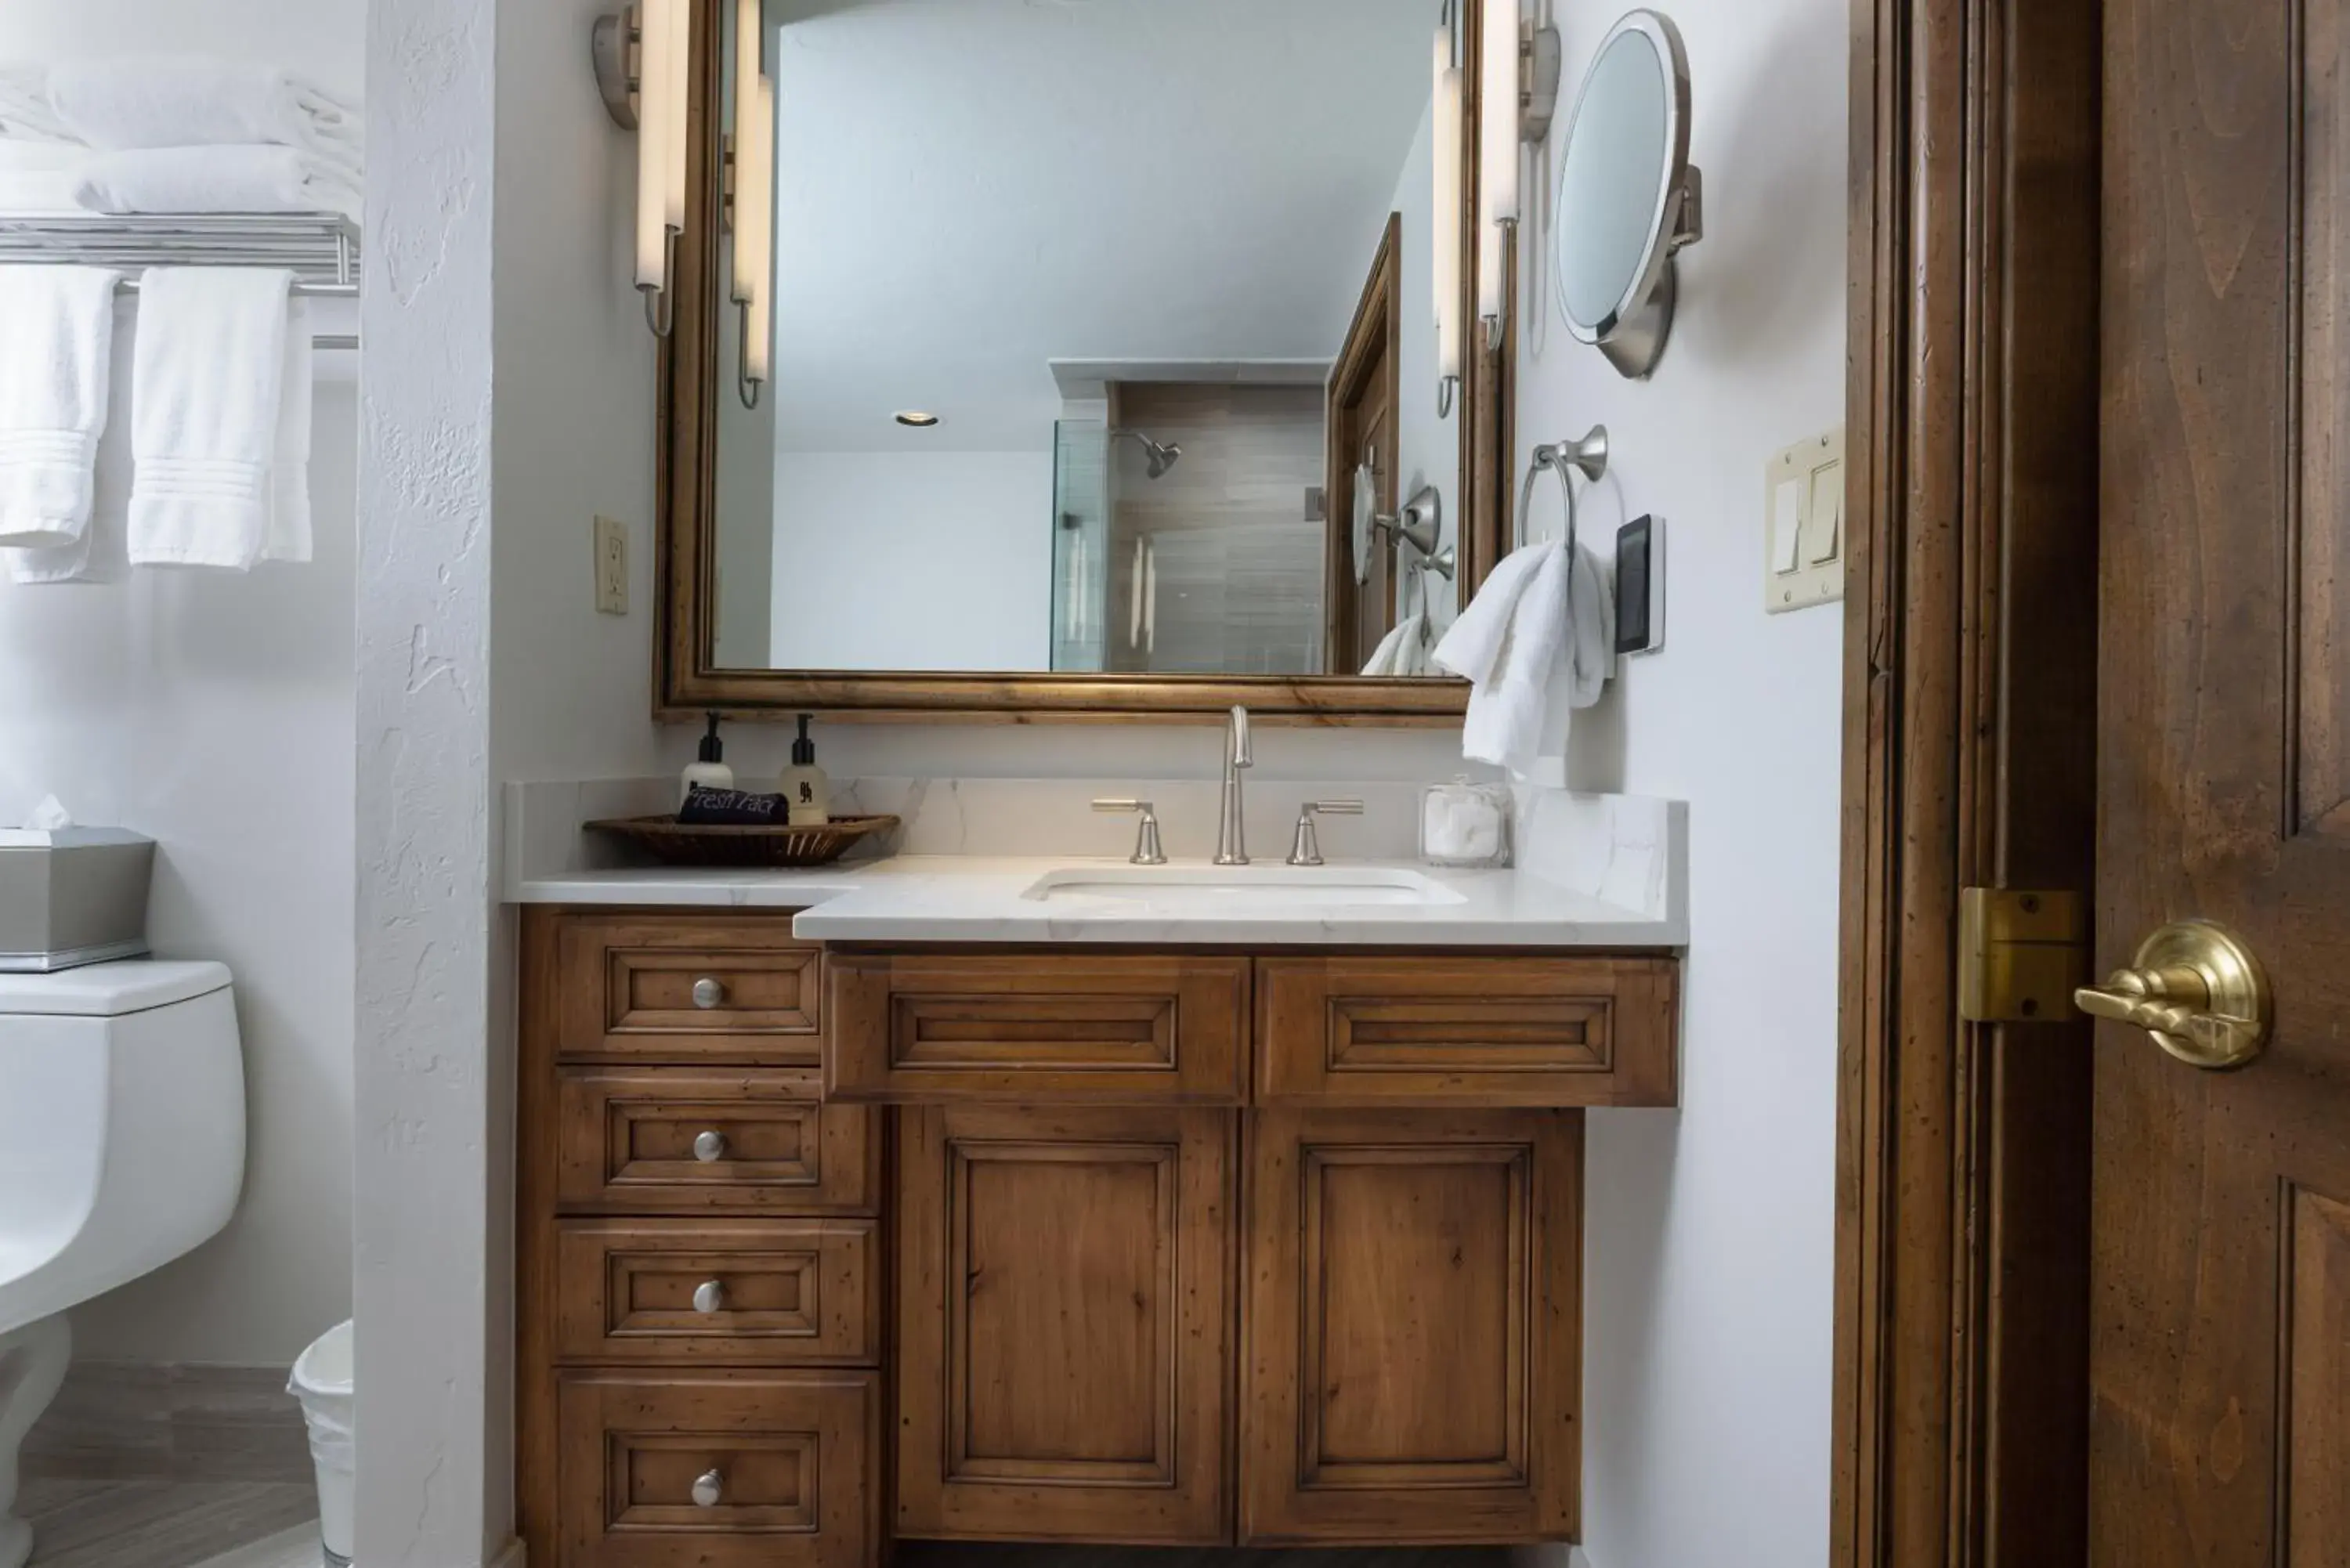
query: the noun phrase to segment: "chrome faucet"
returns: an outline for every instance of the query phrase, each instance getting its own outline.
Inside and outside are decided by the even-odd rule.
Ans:
[[[1213,863],[1222,867],[1243,866],[1250,863],[1245,846],[1244,803],[1241,772],[1253,766],[1250,718],[1246,708],[1237,705],[1231,708],[1223,775],[1217,852]]]

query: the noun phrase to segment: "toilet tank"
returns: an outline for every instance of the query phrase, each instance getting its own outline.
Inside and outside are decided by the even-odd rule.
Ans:
[[[133,962],[102,964],[50,975],[0,974],[0,1333],[78,1303],[184,1254],[224,1226],[241,1190],[245,1148],[244,1093],[240,1044],[228,971],[214,963]]]

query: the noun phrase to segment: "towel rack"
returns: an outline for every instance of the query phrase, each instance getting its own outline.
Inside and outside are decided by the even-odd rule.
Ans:
[[[359,230],[349,219],[336,213],[111,214],[62,213],[0,214],[0,265],[80,265],[135,270],[152,265],[282,267],[293,272],[296,293],[320,297],[357,297],[359,285]],[[317,349],[356,349],[359,339],[349,334],[318,334],[312,340]],[[122,281],[125,289],[136,289],[136,276]]]
[[[1578,541],[1576,503],[1569,469],[1581,472],[1588,482],[1596,483],[1607,473],[1609,457],[1607,431],[1600,424],[1575,442],[1548,443],[1536,446],[1520,492],[1514,531],[1514,547],[1523,548],[1528,542],[1528,524],[1533,489],[1539,475],[1547,470],[1557,473],[1564,496],[1566,527],[1565,541],[1569,550],[1570,572]]]

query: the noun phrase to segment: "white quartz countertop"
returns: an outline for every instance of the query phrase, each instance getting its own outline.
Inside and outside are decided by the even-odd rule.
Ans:
[[[1687,944],[1686,922],[1677,912],[1648,913],[1522,870],[1452,871],[1393,861],[1333,861],[1321,872],[1302,879],[1277,859],[1228,870],[1181,859],[1156,871],[1139,871],[1117,859],[914,855],[808,871],[645,868],[571,871],[523,881],[515,890],[518,902],[608,906],[798,909],[794,933],[814,941],[1459,946],[1668,949]],[[1408,886],[1430,902],[1357,904],[1328,884],[1358,879],[1396,897]],[[1104,895],[1065,890],[1049,898],[1037,896],[1040,881],[1087,880],[1097,874],[1114,889]],[[1190,887],[1162,898],[1152,890],[1160,882]]]

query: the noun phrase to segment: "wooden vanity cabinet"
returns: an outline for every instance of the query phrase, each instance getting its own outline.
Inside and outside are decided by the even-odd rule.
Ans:
[[[890,1537],[1177,1546],[1518,1543],[1574,1538],[1578,1527],[1583,1107],[1673,1104],[1678,963],[1654,955],[823,948],[790,939],[789,915],[530,910],[524,922],[519,1202],[520,1508],[533,1563],[550,1568],[861,1568],[885,1561]]]
[[[1263,1111],[1250,1118],[1241,1388],[1241,1538],[1252,1543],[1513,1542],[1568,1537],[1576,1527],[1580,1448],[1580,1111]]]
[[[1176,1107],[927,1107],[901,1112],[899,1157],[898,1528],[905,1536],[1209,1545],[1230,1540],[1235,1113]]]

